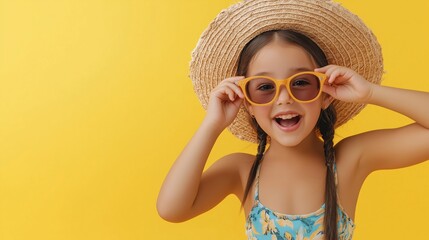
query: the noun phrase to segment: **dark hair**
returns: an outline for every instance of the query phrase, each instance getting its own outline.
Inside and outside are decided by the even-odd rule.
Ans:
[[[325,163],[327,167],[327,171],[325,187],[325,208],[324,225],[325,239],[330,240],[337,240],[338,236],[337,225],[337,195],[334,170],[335,154],[333,142],[336,118],[335,108],[331,105],[321,112],[316,127],[320,132],[324,141],[324,147]],[[247,44],[241,53],[238,66],[237,75],[242,76],[246,75],[249,64],[255,54],[263,47],[269,43],[277,36],[284,41],[298,45],[304,48],[313,58],[319,67],[329,65],[325,55],[316,43],[304,35],[290,30],[273,30],[261,34],[256,37]],[[257,132],[258,144],[258,151],[254,162],[250,170],[242,201],[243,206],[245,202],[256,176],[257,170],[263,158],[264,153],[266,149],[267,139],[267,135],[259,125],[256,120],[252,117],[252,124]]]

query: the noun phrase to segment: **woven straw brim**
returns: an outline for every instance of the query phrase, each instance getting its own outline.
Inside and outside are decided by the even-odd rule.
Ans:
[[[192,54],[192,59],[190,65],[190,77],[193,82],[194,89],[202,105],[206,110],[210,93],[223,79],[236,75],[239,57],[242,50],[247,43],[261,33],[272,30],[291,30],[304,34],[315,42],[324,52],[327,57],[328,63],[349,67],[357,72],[370,82],[379,84],[383,73],[383,62],[381,48],[376,38],[371,31],[359,18],[337,3],[326,0],[248,0],[231,6],[220,13],[202,34],[197,45]],[[250,117],[243,106],[234,121],[228,128],[234,135],[241,139],[252,142],[257,142],[256,133],[250,122]],[[335,100],[333,104],[337,112],[337,127],[345,123],[361,111],[365,105],[361,104],[348,103]]]

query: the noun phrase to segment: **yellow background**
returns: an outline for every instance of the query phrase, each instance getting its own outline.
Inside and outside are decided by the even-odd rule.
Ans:
[[[230,0],[203,1],[111,0],[0,0],[0,240],[57,239],[244,239],[244,220],[238,200],[230,196],[210,212],[184,223],[176,224],[167,223],[158,217],[155,206],[157,194],[163,179],[174,160],[200,123],[204,115],[187,76],[190,54],[203,30],[219,11],[236,1]],[[362,18],[373,30],[382,44],[386,71],[383,84],[393,86],[429,91],[428,68],[429,44],[429,4],[427,0],[406,1],[340,0],[342,4]],[[377,172],[370,176],[363,187],[357,209],[355,239],[426,239],[429,213],[429,161],[414,167],[398,170]],[[386,110],[370,106],[347,125],[339,129],[337,140],[345,136],[372,129],[399,126],[411,122],[407,118]],[[209,160],[209,164],[221,156],[234,151],[255,152],[255,146],[235,139],[229,132],[224,132],[217,143]],[[428,103],[421,103],[422,111],[428,111]]]

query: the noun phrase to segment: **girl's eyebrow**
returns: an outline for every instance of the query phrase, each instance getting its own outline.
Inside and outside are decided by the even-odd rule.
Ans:
[[[305,67],[299,67],[301,68],[296,68],[295,67],[294,72],[299,72],[310,71],[314,71],[314,68],[312,69]]]
[[[290,76],[291,76],[296,73],[308,71],[314,71],[314,69],[310,69],[306,67],[298,67],[300,68],[295,68],[289,69],[289,72],[291,72]],[[261,71],[263,72],[258,72],[253,75],[254,76],[270,76],[274,75],[274,73],[265,71]]]
[[[253,75],[255,76],[269,76],[273,73],[267,72],[259,72],[255,74]]]

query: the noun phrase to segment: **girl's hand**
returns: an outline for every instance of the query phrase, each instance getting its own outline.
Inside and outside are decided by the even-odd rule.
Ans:
[[[324,67],[316,69],[314,70],[317,72],[325,73],[328,77],[323,87],[323,91],[331,96],[336,99],[347,102],[352,102],[367,103],[370,98],[372,94],[373,84],[364,79],[364,78],[354,71],[348,68],[340,66],[333,65],[329,65]]]
[[[228,78],[219,83],[219,85],[213,89],[210,95],[209,101],[207,109],[207,114],[205,120],[223,129],[230,125],[235,118],[239,110],[244,98],[241,88],[236,84],[237,81],[242,79],[245,77],[240,76]]]

